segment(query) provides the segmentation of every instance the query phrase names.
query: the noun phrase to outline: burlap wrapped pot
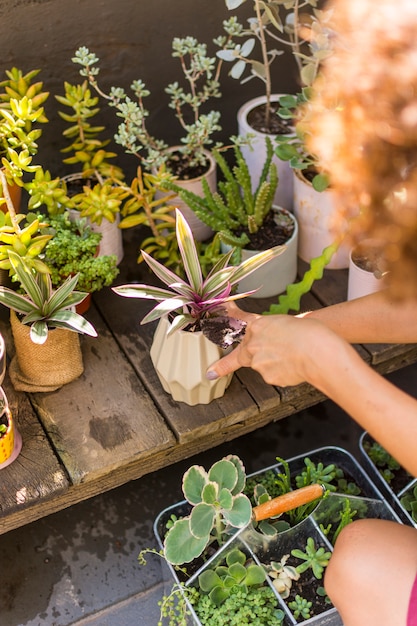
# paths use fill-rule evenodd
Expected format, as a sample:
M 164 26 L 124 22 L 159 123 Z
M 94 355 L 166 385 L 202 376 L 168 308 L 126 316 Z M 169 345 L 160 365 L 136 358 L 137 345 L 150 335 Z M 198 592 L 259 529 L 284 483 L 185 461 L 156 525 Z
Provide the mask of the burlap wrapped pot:
M 78 333 L 64 329 L 49 329 L 47 341 L 42 345 L 34 344 L 30 338 L 30 327 L 21 323 L 14 311 L 10 311 L 10 319 L 15 348 L 15 354 L 12 359 L 9 369 L 10 378 L 15 389 L 23 391 L 36 392 L 46 392 L 53 391 L 74 380 L 82 374 L 84 369 L 82 355 Z

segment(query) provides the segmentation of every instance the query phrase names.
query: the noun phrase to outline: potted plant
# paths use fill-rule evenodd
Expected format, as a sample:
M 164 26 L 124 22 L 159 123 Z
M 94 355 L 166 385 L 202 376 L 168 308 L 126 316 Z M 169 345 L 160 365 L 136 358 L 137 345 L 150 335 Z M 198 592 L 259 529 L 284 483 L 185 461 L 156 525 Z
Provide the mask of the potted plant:
M 273 153 L 272 144 L 268 136 L 266 140 L 267 153 L 258 185 L 253 192 L 249 169 L 240 146 L 234 145 L 235 164 L 230 167 L 220 150 L 214 150 L 213 155 L 225 180 L 219 181 L 217 191 L 213 192 L 203 179 L 203 198 L 186 190 L 177 189 L 175 182 L 166 181 L 165 186 L 178 192 L 201 220 L 209 226 L 226 246 L 235 247 L 234 262 L 238 262 L 272 246 L 285 244 L 285 251 L 278 257 L 243 280 L 239 285 L 238 290 L 249 291 L 256 289 L 252 297 L 269 297 L 283 292 L 294 280 L 297 274 L 297 256 L 298 228 L 296 220 L 290 212 L 274 204 L 275 191 L 278 184 L 277 167 L 272 161 Z
M 361 242 L 350 251 L 349 258 L 348 284 L 347 299 L 349 300 L 363 296 L 383 289 L 385 285 L 384 277 L 386 273 L 383 252 L 384 247 L 373 240 L 366 240 Z
M 162 599 L 162 615 L 171 619 L 171 626 L 182 623 L 188 613 L 194 625 L 221 623 L 222 616 L 236 606 L 238 611 L 267 604 L 269 622 L 259 617 L 259 624 L 287 624 L 309 623 L 321 626 L 340 623 L 339 615 L 327 597 L 322 584 L 323 574 L 331 556 L 335 541 L 342 528 L 354 519 L 370 517 L 398 519 L 377 488 L 350 454 L 339 448 L 327 447 L 286 461 L 279 458 L 277 464 L 247 477 L 242 460 L 232 454 L 213 464 L 207 471 L 202 466 L 193 466 L 185 472 L 182 483 L 185 500 L 163 510 L 155 520 L 154 529 L 161 550 L 143 550 L 138 560 L 145 564 L 147 552 L 159 553 L 167 564 L 168 576 L 175 581 L 173 592 Z M 260 511 L 271 510 L 279 502 L 283 512 L 274 518 L 256 521 Z M 173 605 L 174 597 L 180 598 L 175 614 Z M 255 592 L 267 585 L 269 592 Z M 315 493 L 315 497 L 304 498 L 305 493 Z M 263 568 L 263 579 L 259 567 Z
M 191 405 L 208 402 L 223 395 L 231 380 L 231 376 L 213 380 L 206 379 L 206 369 L 238 340 L 244 328 L 241 322 L 227 317 L 222 306 L 225 302 L 245 297 L 248 293 L 234 294 L 232 290 L 243 278 L 281 253 L 284 247 L 278 246 L 250 258 L 237 266 L 228 266 L 233 250 L 223 256 L 204 279 L 192 232 L 181 212 L 176 209 L 176 235 L 186 277 L 182 278 L 142 251 L 144 259 L 159 280 L 166 284 L 166 288 L 140 284 L 123 285 L 112 289 L 121 296 L 154 300 L 158 303 L 143 319 L 143 323 L 159 320 L 151 348 L 150 356 L 164 390 L 172 395 L 174 399 Z M 207 334 L 212 340 L 207 339 Z
M 76 51 L 73 61 L 82 66 L 81 75 L 87 77 L 90 84 L 116 111 L 117 116 L 123 119 L 114 138 L 128 153 L 133 154 L 139 159 L 141 166 L 149 171 L 155 171 L 164 164 L 169 172 L 177 177 L 179 185 L 191 186 L 195 193 L 200 193 L 202 176 L 208 177 L 210 186 L 214 189 L 216 182 L 215 164 L 208 149 L 213 144 L 213 135 L 222 128 L 219 126 L 220 113 L 214 110 L 204 114 L 201 109 L 211 98 L 220 98 L 219 76 L 221 61 L 207 55 L 207 45 L 198 42 L 193 36 L 184 38 L 174 38 L 172 45 L 172 55 L 179 59 L 183 72 L 186 89 L 176 81 L 168 85 L 165 90 L 170 97 L 169 109 L 173 109 L 184 134 L 180 145 L 171 147 L 162 140 L 153 136 L 147 128 L 146 121 L 149 114 L 144 101 L 150 94 L 142 80 L 135 80 L 132 84 L 134 100 L 120 88 L 112 87 L 109 93 L 105 93 L 98 84 L 98 57 L 86 47 L 81 47 Z M 184 205 L 180 203 L 179 207 L 186 216 L 198 241 L 208 239 L 212 233 L 207 227 L 199 222 Z
M 301 92 L 295 96 L 284 96 L 279 99 L 280 105 L 278 115 L 289 120 L 293 120 L 295 132 L 290 136 L 279 135 L 275 138 L 277 143 L 275 151 L 281 160 L 289 163 L 293 178 L 293 210 L 298 220 L 300 229 L 299 246 L 299 256 L 306 262 L 321 254 L 322 250 L 336 241 L 337 249 L 328 265 L 328 269 L 340 269 L 347 268 L 349 263 L 349 248 L 343 241 L 345 233 L 345 225 L 339 225 L 337 229 L 332 221 L 336 212 L 336 203 L 333 192 L 329 183 L 329 172 L 324 172 L 317 157 L 307 149 L 308 139 L 315 132 L 310 122 L 310 101 L 313 91 L 316 87 L 317 83 L 312 87 L 303 88 Z
M 36 141 L 42 133 L 41 129 L 37 128 L 37 124 L 44 123 L 48 121 L 44 112 L 43 105 L 50 94 L 43 91 L 43 83 L 39 81 L 33 82 L 41 70 L 36 69 L 25 74 L 19 69 L 14 67 L 10 70 L 6 70 L 6 79 L 0 82 L 0 155 L 2 159 L 2 166 L 7 182 L 7 190 L 17 213 L 20 206 L 22 183 L 20 171 L 31 171 L 30 159 L 37 151 Z M 0 197 L 0 207 L 3 212 L 7 211 L 5 199 Z
M 11 325 L 15 348 L 15 353 L 9 368 L 11 381 L 16 389 L 26 391 L 52 391 L 80 376 L 83 371 L 83 363 L 78 334 L 86 334 L 96 338 L 97 334 L 91 323 L 73 310 L 88 294 L 74 290 L 79 276 L 69 277 L 54 291 L 49 273 L 35 272 L 16 252 L 8 251 L 10 262 L 20 284 L 21 293 L 4 286 L 0 286 L 0 303 L 9 308 Z
M 331 41 L 326 24 L 326 12 L 316 10 L 316 0 L 292 0 L 284 3 L 279 0 L 270 0 L 266 2 L 259 0 L 253 0 L 253 17 L 249 19 L 249 28 L 242 27 L 234 36 L 246 38 L 243 44 L 237 43 L 234 48 L 230 47 L 217 53 L 220 59 L 233 64 L 229 75 L 237 79 L 241 79 L 247 67 L 251 70 L 249 76 L 243 78 L 242 82 L 255 78 L 262 80 L 265 91 L 263 96 L 254 98 L 242 105 L 238 112 L 239 135 L 252 137 L 250 145 L 243 148 L 245 157 L 248 161 L 254 185 L 256 185 L 265 156 L 265 135 L 274 136 L 292 136 L 294 131 L 292 121 L 281 118 L 277 115 L 281 95 L 273 91 L 271 71 L 271 65 L 286 49 L 290 51 L 297 67 L 299 87 L 312 85 L 321 62 L 330 53 Z M 291 170 L 287 162 L 276 157 L 280 183 L 276 193 L 275 202 L 291 211 L 293 202 L 293 178 Z M 246 0 L 226 0 L 226 5 L 229 10 L 233 10 L 241 6 Z M 251 56 L 257 45 L 260 49 L 260 58 Z
M 54 216 L 50 216 L 47 221 L 52 232 L 52 237 L 47 244 L 44 251 L 44 261 L 49 269 L 53 286 L 58 287 L 70 276 L 78 275 L 77 289 L 90 294 L 112 284 L 119 272 L 117 265 L 117 255 L 98 255 L 101 238 L 101 234 L 92 230 L 91 225 L 87 223 L 86 218 L 71 220 L 69 212 Z M 84 312 L 80 308 L 89 298 L 85 299 L 78 307 L 76 312 Z
M 0 470 L 11 464 L 17 457 L 21 451 L 22 443 L 21 436 L 17 428 L 10 410 L 7 398 L 2 387 L 0 385 Z
M 64 177 L 63 182 L 68 190 L 70 199 L 61 204 L 61 211 L 66 208 L 78 212 L 80 216 L 88 218 L 94 230 L 102 235 L 100 255 L 116 255 L 119 264 L 123 257 L 123 247 L 122 234 L 118 227 L 120 220 L 120 211 L 123 199 L 117 182 L 123 181 L 124 175 L 120 167 L 111 162 L 118 155 L 106 149 L 110 139 L 103 138 L 104 126 L 92 125 L 93 118 L 100 112 L 98 104 L 100 98 L 92 96 L 87 80 L 81 84 L 73 85 L 66 81 L 64 85 L 65 95 L 56 95 L 57 101 L 71 111 L 59 111 L 59 115 L 69 125 L 63 132 L 63 137 L 70 142 L 61 151 L 68 156 L 62 161 L 67 165 L 74 166 L 78 170 Z

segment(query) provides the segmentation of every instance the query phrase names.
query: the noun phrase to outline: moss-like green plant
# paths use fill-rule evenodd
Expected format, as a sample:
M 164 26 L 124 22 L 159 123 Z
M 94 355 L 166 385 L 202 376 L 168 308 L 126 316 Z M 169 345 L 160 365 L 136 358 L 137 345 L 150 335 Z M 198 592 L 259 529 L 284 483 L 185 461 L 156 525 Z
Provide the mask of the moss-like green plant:
M 292 556 L 302 560 L 303 562 L 296 566 L 297 572 L 302 573 L 311 568 L 314 576 L 318 579 L 322 578 L 325 567 L 327 566 L 331 556 L 331 552 L 326 550 L 322 545 L 317 549 L 314 540 L 312 537 L 308 537 L 304 552 L 299 549 L 293 549 L 291 552 Z
M 411 516 L 414 521 L 417 522 L 417 485 L 414 485 L 414 487 L 409 489 L 400 499 L 400 503 Z
M 266 574 L 263 567 L 247 560 L 246 554 L 237 548 L 234 548 L 226 554 L 225 564 L 221 564 L 213 568 L 206 569 L 198 578 L 198 583 L 200 590 L 209 595 L 210 599 L 216 606 L 220 606 L 227 598 L 241 590 L 245 592 L 251 587 L 257 587 L 264 583 L 266 578 Z
M 189 468 L 183 478 L 183 492 L 186 499 L 192 506 L 190 515 L 176 521 L 167 533 L 164 542 L 164 556 L 168 562 L 180 565 L 191 561 L 200 555 L 210 542 L 216 541 L 221 546 L 225 539 L 225 532 L 228 527 L 238 529 L 247 525 L 251 519 L 252 509 L 249 499 L 242 492 L 244 488 L 246 477 L 242 461 L 233 454 L 215 463 L 207 472 L 200 466 L 195 465 Z
M 78 289 L 90 293 L 101 289 L 106 286 L 110 286 L 118 274 L 117 261 L 116 255 L 98 255 L 100 241 L 102 237 L 100 233 L 93 232 L 85 218 L 71 220 L 67 212 L 48 219 L 53 235 L 45 249 L 45 261 L 50 271 L 53 286 L 59 286 L 70 275 L 78 274 Z

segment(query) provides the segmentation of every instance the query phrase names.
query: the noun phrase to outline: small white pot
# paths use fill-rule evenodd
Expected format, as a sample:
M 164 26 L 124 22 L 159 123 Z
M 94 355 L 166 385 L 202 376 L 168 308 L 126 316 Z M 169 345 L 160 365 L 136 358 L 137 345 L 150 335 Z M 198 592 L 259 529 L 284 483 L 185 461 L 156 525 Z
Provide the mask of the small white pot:
M 115 222 L 112 223 L 105 219 L 103 219 L 100 225 L 90 221 L 90 225 L 93 232 L 100 233 L 102 236 L 99 246 L 99 255 L 116 255 L 117 259 L 117 265 L 119 265 L 123 258 L 124 253 L 122 232 L 118 225 L 120 222 L 120 216 L 118 213 L 116 216 Z
M 256 298 L 265 298 L 272 297 L 284 292 L 287 286 L 295 281 L 297 274 L 298 225 L 295 216 L 287 210 L 280 207 L 274 207 L 274 210 L 285 211 L 294 223 L 294 230 L 290 239 L 284 245 L 285 249 L 281 254 L 270 261 L 245 278 L 238 284 L 237 291 L 240 293 L 256 289 L 258 290 L 249 297 Z M 242 249 L 242 261 L 259 253 L 261 251 Z M 230 246 L 221 243 L 223 251 L 230 250 Z
M 210 382 L 206 377 L 206 372 L 209 366 L 226 354 L 226 352 L 206 338 L 202 332 L 190 332 L 179 330 L 167 337 L 169 323 L 166 318 L 161 318 L 155 332 L 150 352 L 151 359 L 163 388 L 167 393 L 171 394 L 174 400 L 193 406 L 199 404 L 208 404 L 213 400 L 224 395 L 225 391 L 232 379 L 232 374 Z
M 347 296 L 347 300 L 352 300 L 378 291 L 384 288 L 383 272 L 378 269 L 375 273 L 375 269 L 366 269 L 356 264 L 354 260 L 358 252 L 358 247 L 362 250 L 375 250 L 373 256 L 377 255 L 378 243 L 374 240 L 364 240 L 360 245 L 350 252 L 349 257 L 348 289 Z
M 299 239 L 298 254 L 301 259 L 309 263 L 312 259 L 321 255 L 324 248 L 332 244 L 335 239 L 335 234 L 332 228 L 332 221 L 336 211 L 337 211 L 333 193 L 330 188 L 318 193 L 302 173 L 294 169 L 293 173 L 294 183 L 294 213 L 297 218 L 299 226 Z M 343 269 L 349 266 L 349 247 L 342 243 L 325 269 Z
M 217 184 L 217 176 L 216 163 L 212 154 L 208 151 L 204 151 L 209 163 L 209 168 L 205 174 L 193 179 L 186 180 L 176 179 L 174 183 L 180 187 L 188 190 L 199 196 L 203 196 L 202 179 L 206 180 L 211 191 L 215 191 Z M 196 241 L 205 241 L 212 237 L 213 233 L 212 229 L 199 219 L 186 203 L 180 197 L 176 196 L 169 203 L 178 208 L 184 216 L 188 223 L 192 231 L 194 237 Z M 169 148 L 168 152 L 176 152 L 180 146 L 174 146 Z M 156 197 L 162 197 L 165 192 L 157 192 Z
M 238 126 L 238 135 L 243 136 L 250 134 L 254 135 L 250 146 L 241 146 L 242 153 L 248 165 L 251 177 L 253 189 L 257 187 L 264 163 L 266 159 L 266 143 L 265 139 L 266 135 L 253 129 L 247 121 L 248 113 L 259 105 L 265 103 L 265 96 L 261 96 L 250 100 L 240 107 L 237 114 Z M 288 162 L 280 160 L 277 156 L 273 156 L 273 161 L 277 167 L 279 181 L 276 193 L 274 199 L 274 204 L 281 206 L 291 211 L 293 207 L 293 179 L 291 167 Z M 271 102 L 277 102 L 282 94 L 276 94 L 271 97 Z M 270 136 L 273 143 L 274 141 L 274 136 Z

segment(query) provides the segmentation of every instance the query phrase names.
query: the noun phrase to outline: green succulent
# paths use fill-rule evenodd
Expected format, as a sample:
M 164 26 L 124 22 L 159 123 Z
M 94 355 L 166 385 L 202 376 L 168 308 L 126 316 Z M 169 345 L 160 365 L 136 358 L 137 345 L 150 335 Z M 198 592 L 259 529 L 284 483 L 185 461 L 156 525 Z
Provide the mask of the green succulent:
M 308 537 L 304 552 L 299 549 L 294 549 L 290 552 L 293 556 L 304 561 L 296 567 L 297 572 L 302 573 L 311 568 L 314 576 L 318 579 L 322 578 L 325 567 L 326 568 L 331 557 L 331 552 L 325 550 L 325 548 L 321 546 L 316 548 L 314 540 L 312 537 Z
M 246 477 L 242 461 L 233 454 L 217 462 L 206 472 L 203 467 L 195 465 L 189 468 L 183 478 L 183 490 L 185 498 L 191 504 L 192 508 L 190 515 L 177 520 L 168 531 L 164 541 L 164 556 L 168 562 L 179 565 L 190 562 L 201 554 L 210 542 L 216 541 L 220 546 L 227 536 L 226 530 L 232 528 L 237 529 L 242 528 L 250 522 L 252 514 L 252 508 L 248 497 L 242 493 L 245 485 Z
M 43 344 L 47 340 L 49 328 L 64 328 L 76 332 L 96 337 L 97 333 L 91 323 L 71 309 L 84 300 L 87 294 L 83 292 L 75 291 L 78 276 L 70 277 L 57 289 L 53 290 L 50 275 L 46 273 L 35 273 L 29 265 L 15 252 L 9 251 L 9 258 L 24 293 L 19 293 L 4 286 L 0 286 L 0 303 L 22 316 L 21 322 L 30 326 L 30 339 L 37 344 Z

